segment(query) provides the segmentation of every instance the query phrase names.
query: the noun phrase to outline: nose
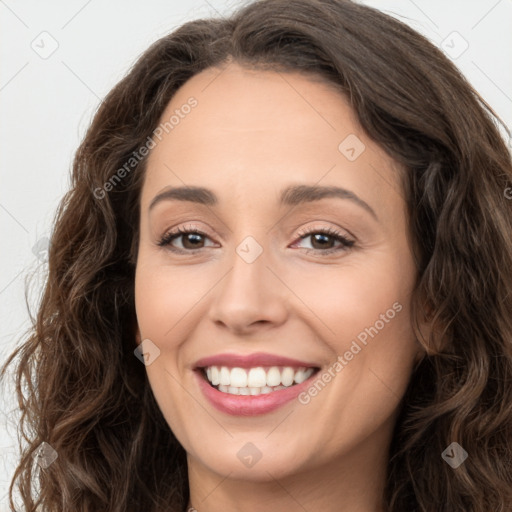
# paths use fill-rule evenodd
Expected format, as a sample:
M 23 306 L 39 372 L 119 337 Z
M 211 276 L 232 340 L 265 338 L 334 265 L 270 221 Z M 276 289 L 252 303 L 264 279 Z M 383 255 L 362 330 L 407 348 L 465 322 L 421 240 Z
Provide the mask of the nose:
M 272 263 L 266 251 L 265 249 L 253 262 L 242 257 L 234 250 L 230 262 L 230 269 L 225 276 L 212 291 L 212 299 L 209 311 L 209 317 L 216 325 L 229 330 L 236 334 L 245 334 L 277 327 L 285 322 L 288 314 L 289 300 L 287 287 L 275 276 L 280 274 Z

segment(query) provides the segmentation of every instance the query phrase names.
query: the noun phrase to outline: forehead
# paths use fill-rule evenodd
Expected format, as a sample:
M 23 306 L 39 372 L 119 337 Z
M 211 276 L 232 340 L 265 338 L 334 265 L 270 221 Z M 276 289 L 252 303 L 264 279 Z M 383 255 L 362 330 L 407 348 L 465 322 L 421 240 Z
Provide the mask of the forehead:
M 166 131 L 151 151 L 148 161 L 145 188 L 153 193 L 166 186 L 196 185 L 217 189 L 228 189 L 233 193 L 259 192 L 262 198 L 271 189 L 281 189 L 292 182 L 341 186 L 354 189 L 377 203 L 396 200 L 387 194 L 396 194 L 399 187 L 395 169 L 389 156 L 364 133 L 346 97 L 333 86 L 299 73 L 248 70 L 233 63 L 223 68 L 210 68 L 191 78 L 176 92 L 160 119 L 161 127 L 173 117 L 172 128 Z M 352 154 L 343 153 L 352 146 L 358 154 L 354 160 Z M 147 204 L 150 199 L 143 194 L 143 201 Z M 193 109 L 187 106 L 195 102 Z
M 294 72 L 290 73 L 245 69 L 236 64 L 230 64 L 223 68 L 210 68 L 192 77 L 177 91 L 161 117 L 161 122 L 165 122 L 193 96 L 197 101 L 197 106 L 191 111 L 187 121 L 175 126 L 172 131 L 173 138 L 176 142 L 185 143 L 192 131 L 196 132 L 200 124 L 201 132 L 213 138 L 223 139 L 236 134 L 241 143 L 245 133 L 246 138 L 257 136 L 285 134 L 290 141 L 299 140 L 324 141 L 326 146 L 331 148 L 346 130 L 363 132 L 345 96 L 331 85 L 313 77 Z

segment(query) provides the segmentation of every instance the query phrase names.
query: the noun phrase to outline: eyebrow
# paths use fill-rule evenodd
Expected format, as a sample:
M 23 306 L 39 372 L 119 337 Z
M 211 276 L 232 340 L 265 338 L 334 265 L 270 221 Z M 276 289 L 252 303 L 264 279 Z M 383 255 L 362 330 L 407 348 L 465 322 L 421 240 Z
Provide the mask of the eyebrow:
M 295 206 L 306 203 L 317 201 L 326 198 L 337 198 L 349 200 L 363 208 L 377 220 L 379 220 L 374 210 L 363 200 L 350 190 L 334 186 L 302 185 L 289 186 L 282 190 L 280 197 L 280 204 L 288 206 Z M 149 206 L 149 212 L 161 201 L 168 200 L 188 201 L 208 206 L 213 206 L 217 205 L 219 201 L 214 192 L 207 188 L 195 186 L 183 186 L 179 187 L 170 187 L 165 189 L 154 197 Z

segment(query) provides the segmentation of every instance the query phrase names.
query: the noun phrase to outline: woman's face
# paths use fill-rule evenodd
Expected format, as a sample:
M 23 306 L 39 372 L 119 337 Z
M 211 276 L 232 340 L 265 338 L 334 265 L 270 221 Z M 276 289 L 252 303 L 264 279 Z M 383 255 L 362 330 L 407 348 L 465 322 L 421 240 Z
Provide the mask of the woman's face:
M 397 407 L 407 385 L 416 358 L 422 354 L 410 324 L 410 301 L 416 275 L 406 231 L 406 210 L 394 163 L 362 130 L 345 98 L 333 89 L 299 74 L 249 71 L 232 64 L 222 71 L 210 68 L 189 80 L 175 95 L 160 120 L 168 126 L 159 129 L 149 156 L 141 198 L 140 242 L 136 273 L 137 340 L 149 354 L 146 365 L 149 381 L 161 411 L 197 471 L 256 481 L 284 477 L 351 461 L 352 469 L 383 459 L 396 417 Z M 218 367 L 207 371 L 211 379 L 222 379 L 222 391 L 211 386 L 198 366 Z M 208 191 L 186 195 L 181 187 L 201 187 Z M 312 377 L 300 370 L 300 366 L 320 368 Z M 230 359 L 266 353 L 266 359 Z M 179 234 L 175 230 L 196 231 L 201 234 Z M 339 192 L 326 194 L 327 187 L 336 187 Z

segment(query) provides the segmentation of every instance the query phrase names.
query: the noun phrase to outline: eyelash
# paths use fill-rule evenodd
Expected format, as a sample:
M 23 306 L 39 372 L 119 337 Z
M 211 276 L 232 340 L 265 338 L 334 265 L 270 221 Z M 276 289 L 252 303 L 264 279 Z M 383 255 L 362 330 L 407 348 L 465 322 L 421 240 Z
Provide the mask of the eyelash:
M 319 249 L 305 249 L 306 253 L 314 252 L 318 253 L 319 252 L 323 255 L 331 254 L 335 252 L 345 251 L 354 246 L 355 242 L 349 239 L 339 232 L 332 228 L 316 229 L 312 228 L 298 233 L 299 238 L 302 240 L 314 234 L 320 234 L 328 236 L 341 243 L 341 247 L 323 250 Z M 188 253 L 195 253 L 205 248 L 191 249 L 184 249 L 173 247 L 171 244 L 174 239 L 187 234 L 196 234 L 201 236 L 208 237 L 207 234 L 195 228 L 184 228 L 180 227 L 163 235 L 161 239 L 158 241 L 157 245 L 161 247 L 166 247 L 173 252 L 181 254 Z
M 341 243 L 341 247 L 336 248 L 332 248 L 324 250 L 316 249 L 305 249 L 307 253 L 312 252 L 316 252 L 320 251 L 321 254 L 324 255 L 330 254 L 341 251 L 345 251 L 349 249 L 354 246 L 355 242 L 351 240 L 346 237 L 341 233 L 332 228 L 326 228 L 320 229 L 310 228 L 297 234 L 301 240 L 302 240 L 314 234 L 320 234 L 328 236 L 332 238 L 336 241 Z

